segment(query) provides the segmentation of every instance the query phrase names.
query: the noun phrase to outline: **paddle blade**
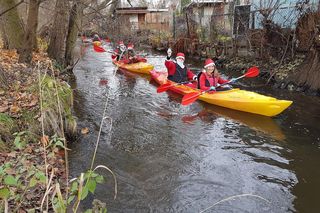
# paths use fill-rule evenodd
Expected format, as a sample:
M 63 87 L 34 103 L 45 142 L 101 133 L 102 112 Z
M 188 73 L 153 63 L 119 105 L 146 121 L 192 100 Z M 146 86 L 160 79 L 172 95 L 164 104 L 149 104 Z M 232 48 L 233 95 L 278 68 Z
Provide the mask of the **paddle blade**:
M 157 93 L 161 93 L 167 91 L 171 86 L 172 88 L 172 84 L 168 83 L 167 83 L 165 84 L 164 84 L 158 87 L 157 89 Z
M 94 50 L 95 51 L 101 53 L 101 52 L 105 52 L 107 51 L 103 48 L 99 46 L 95 45 L 93 46 Z
M 247 72 L 247 73 L 244 74 L 246 78 L 247 77 L 255 77 L 259 75 L 259 68 L 255 66 L 250 68 L 249 68 Z
M 193 93 L 189 93 L 185 95 L 184 96 L 182 99 L 182 100 L 181 104 L 184 105 L 188 105 L 192 103 L 198 99 L 198 97 L 202 94 L 198 92 L 191 92 Z

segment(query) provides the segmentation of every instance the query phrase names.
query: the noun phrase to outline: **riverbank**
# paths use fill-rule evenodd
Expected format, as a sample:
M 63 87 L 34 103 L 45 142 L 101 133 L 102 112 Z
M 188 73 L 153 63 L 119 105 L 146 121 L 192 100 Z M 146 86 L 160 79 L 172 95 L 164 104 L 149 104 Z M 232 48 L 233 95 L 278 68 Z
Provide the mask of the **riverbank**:
M 41 211 L 48 208 L 46 203 L 45 194 L 48 190 L 51 182 L 60 183 L 62 193 L 64 193 L 68 175 L 67 164 L 67 156 L 64 148 L 67 142 L 65 138 L 65 132 L 73 136 L 76 132 L 76 121 L 72 114 L 72 90 L 64 80 L 62 73 L 56 68 L 54 68 L 53 62 L 43 53 L 34 53 L 32 66 L 28 66 L 24 64 L 18 63 L 18 56 L 16 52 L 12 50 L 1 50 L 0 55 L 0 145 L 0 197 L 2 201 L 0 207 L 0 212 L 29 212 L 30 210 Z
M 293 75 L 301 70 L 301 66 L 305 63 L 306 55 L 304 54 L 298 54 L 293 58 L 288 58 L 282 59 L 272 58 L 267 62 L 264 60 L 258 60 L 252 57 L 232 57 L 226 56 L 215 58 L 215 62 L 220 70 L 222 71 L 226 70 L 230 71 L 239 72 L 239 76 L 240 75 L 244 74 L 246 70 L 250 67 L 254 66 L 258 66 L 260 70 L 259 77 L 265 80 L 265 84 L 261 85 L 262 86 L 269 84 L 277 88 L 292 91 L 303 92 L 309 95 L 319 96 L 320 94 L 318 90 L 313 90 L 306 86 L 302 86 L 297 82 L 295 82 Z M 193 56 L 187 57 L 190 59 L 199 60 L 204 62 L 207 57 Z M 167 48 L 155 48 L 155 50 L 165 53 Z

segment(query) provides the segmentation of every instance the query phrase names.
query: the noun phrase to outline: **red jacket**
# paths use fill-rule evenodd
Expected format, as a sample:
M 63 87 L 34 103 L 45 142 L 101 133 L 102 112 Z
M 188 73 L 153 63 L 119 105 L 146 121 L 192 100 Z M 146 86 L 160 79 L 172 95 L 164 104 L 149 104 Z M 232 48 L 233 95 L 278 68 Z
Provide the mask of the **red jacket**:
M 198 80 L 199 82 L 199 88 L 202 90 L 209 90 L 211 86 L 212 86 L 216 87 L 218 83 L 221 84 L 228 82 L 229 81 L 219 77 L 209 76 L 206 72 L 202 72 Z
M 179 66 L 176 63 L 170 60 L 166 60 L 165 63 L 165 65 L 168 71 L 168 76 L 172 76 L 175 75 L 176 71 L 176 66 Z M 195 75 L 196 74 L 193 74 L 187 67 L 187 76 L 185 76 L 189 79 L 187 80 L 193 80 L 193 79 Z

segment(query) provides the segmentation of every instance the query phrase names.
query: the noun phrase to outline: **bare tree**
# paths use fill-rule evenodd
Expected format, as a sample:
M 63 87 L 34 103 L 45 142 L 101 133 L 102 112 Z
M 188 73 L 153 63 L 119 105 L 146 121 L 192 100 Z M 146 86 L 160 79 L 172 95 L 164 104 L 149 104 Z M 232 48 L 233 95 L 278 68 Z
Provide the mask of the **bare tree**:
M 314 13 L 308 12 L 310 13 L 303 14 L 299 20 L 297 26 L 296 32 L 299 43 L 299 48 L 307 53 L 307 56 L 305 61 L 299 69 L 293 76 L 293 80 L 301 86 L 305 86 L 312 89 L 320 89 L 320 12 L 312 12 Z
M 0 18 L 1 30 L 1 34 L 5 44 L 8 49 L 14 49 L 14 48 L 19 50 L 22 47 L 24 31 L 22 19 L 21 21 L 17 8 L 17 6 L 20 2 L 18 3 L 17 4 L 15 0 L 0 0 L 0 8 L 3 8 L 2 15 Z
M 64 65 L 65 59 L 66 40 L 67 32 L 67 24 L 69 12 L 69 4 L 67 1 L 63 0 L 57 0 L 55 8 L 55 13 L 53 25 L 51 29 L 50 36 L 50 41 L 48 49 L 48 55 L 59 63 Z
M 29 5 L 28 16 L 27 20 L 26 31 L 24 36 L 23 43 L 20 53 L 19 58 L 19 62 L 22 63 L 31 63 L 32 59 L 32 50 L 36 43 L 36 34 L 38 23 L 38 16 L 40 3 L 43 2 L 40 0 L 30 0 Z

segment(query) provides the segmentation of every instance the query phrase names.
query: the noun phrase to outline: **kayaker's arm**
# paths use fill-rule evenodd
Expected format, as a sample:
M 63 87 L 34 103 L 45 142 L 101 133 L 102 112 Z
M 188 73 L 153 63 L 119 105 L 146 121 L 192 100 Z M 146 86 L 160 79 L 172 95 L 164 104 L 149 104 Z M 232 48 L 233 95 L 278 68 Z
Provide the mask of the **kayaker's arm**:
M 174 75 L 175 73 L 175 69 L 176 67 L 174 62 L 169 60 L 166 60 L 165 63 L 165 65 L 168 71 L 168 75 Z
M 202 90 L 208 90 L 211 88 L 206 86 L 205 87 L 206 81 L 206 77 L 203 73 L 198 80 L 199 80 L 200 88 Z
M 187 76 L 189 80 L 196 80 L 197 76 L 190 71 L 190 69 L 187 69 Z
M 218 83 L 221 84 L 225 84 L 226 83 L 230 81 L 228 80 L 226 80 L 220 77 L 218 79 Z

